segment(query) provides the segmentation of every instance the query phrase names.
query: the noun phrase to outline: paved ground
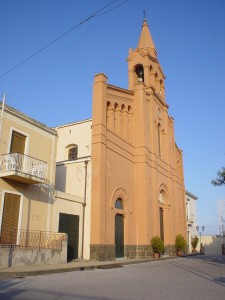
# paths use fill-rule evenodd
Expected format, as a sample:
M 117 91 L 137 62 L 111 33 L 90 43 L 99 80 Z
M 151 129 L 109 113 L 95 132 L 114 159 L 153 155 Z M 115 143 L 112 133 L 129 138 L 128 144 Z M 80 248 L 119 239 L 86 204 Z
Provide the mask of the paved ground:
M 100 266 L 101 268 L 92 269 L 76 272 L 70 272 L 37 276 L 30 276 L 26 278 L 2 279 L 0 282 L 0 300 L 11 299 L 50 299 L 78 299 L 97 300 L 110 299 L 108 300 L 123 299 L 135 300 L 142 299 L 158 300 L 165 299 L 177 299 L 188 300 L 193 299 L 216 300 L 225 299 L 225 256 L 194 256 L 190 257 L 175 258 L 161 261 L 155 261 L 138 264 L 124 265 L 126 266 L 116 265 Z
M 23 277 L 35 275 L 51 274 L 56 273 L 61 273 L 75 271 L 79 271 L 95 269 L 101 267 L 110 268 L 117 265 L 123 265 L 153 261 L 155 259 L 125 259 L 121 258 L 123 259 L 119 259 L 112 261 L 81 261 L 77 260 L 64 264 L 57 264 L 51 265 L 47 264 L 43 265 L 36 265 L 18 266 L 14 267 L 0 268 L 0 279 L 13 278 Z M 160 259 L 161 260 L 172 258 L 167 256 Z

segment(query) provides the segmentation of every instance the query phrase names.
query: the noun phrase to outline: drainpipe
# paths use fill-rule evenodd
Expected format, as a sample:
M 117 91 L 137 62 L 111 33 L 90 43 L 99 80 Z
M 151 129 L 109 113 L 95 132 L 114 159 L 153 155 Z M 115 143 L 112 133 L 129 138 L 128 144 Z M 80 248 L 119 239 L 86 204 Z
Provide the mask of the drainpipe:
M 82 231 L 82 246 L 81 259 L 83 259 L 84 247 L 84 235 L 85 219 L 85 212 L 86 204 L 87 188 L 87 170 L 88 160 L 86 160 L 85 163 L 85 177 L 84 194 L 84 200 L 82 204 L 83 206 L 83 214 Z

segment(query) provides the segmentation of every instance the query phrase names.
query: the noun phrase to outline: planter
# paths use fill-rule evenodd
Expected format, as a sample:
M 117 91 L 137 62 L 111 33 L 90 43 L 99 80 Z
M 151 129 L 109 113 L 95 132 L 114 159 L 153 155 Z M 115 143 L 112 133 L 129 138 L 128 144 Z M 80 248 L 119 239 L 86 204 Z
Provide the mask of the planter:
M 153 253 L 153 258 L 155 259 L 159 259 L 160 258 L 160 254 L 158 253 Z
M 185 253 L 186 247 L 186 242 L 184 238 L 181 234 L 179 234 L 176 236 L 175 243 L 175 249 L 177 250 L 177 254 L 178 256 L 182 256 L 183 253 Z
M 155 258 L 159 258 L 161 253 L 163 253 L 164 247 L 164 243 L 162 239 L 158 236 L 153 236 L 151 240 L 151 244 L 153 252 L 153 257 Z

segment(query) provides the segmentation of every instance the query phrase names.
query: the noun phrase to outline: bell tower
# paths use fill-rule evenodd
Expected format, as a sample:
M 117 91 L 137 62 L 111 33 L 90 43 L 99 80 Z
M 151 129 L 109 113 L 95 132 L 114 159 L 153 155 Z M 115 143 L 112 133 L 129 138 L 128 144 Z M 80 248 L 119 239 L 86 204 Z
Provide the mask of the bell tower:
M 146 19 L 144 18 L 141 32 L 137 48 L 134 50 L 130 49 L 129 54 L 127 60 L 128 62 L 129 90 L 136 90 L 138 86 L 142 83 L 144 88 L 151 88 L 153 92 L 157 96 L 161 98 L 161 100 L 165 101 L 165 94 L 164 81 L 165 77 L 163 73 L 162 69 L 158 61 L 156 49 L 147 23 Z

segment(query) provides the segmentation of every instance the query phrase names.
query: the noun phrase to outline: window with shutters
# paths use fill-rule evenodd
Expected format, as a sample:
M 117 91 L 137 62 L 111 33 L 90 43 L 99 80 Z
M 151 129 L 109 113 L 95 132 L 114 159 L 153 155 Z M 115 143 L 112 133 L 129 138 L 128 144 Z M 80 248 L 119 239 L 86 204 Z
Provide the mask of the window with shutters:
M 78 146 L 77 145 L 73 147 L 68 150 L 68 160 L 73 160 L 77 159 L 78 151 Z
M 0 238 L 1 244 L 16 244 L 18 227 L 19 217 L 20 206 L 21 196 L 17 194 L 7 193 L 5 193 L 4 199 L 4 203 L 2 219 L 1 228 L 1 236 Z
M 25 150 L 26 136 L 23 135 L 15 131 L 12 131 L 11 143 L 10 152 L 11 153 L 19 153 L 24 154 Z

